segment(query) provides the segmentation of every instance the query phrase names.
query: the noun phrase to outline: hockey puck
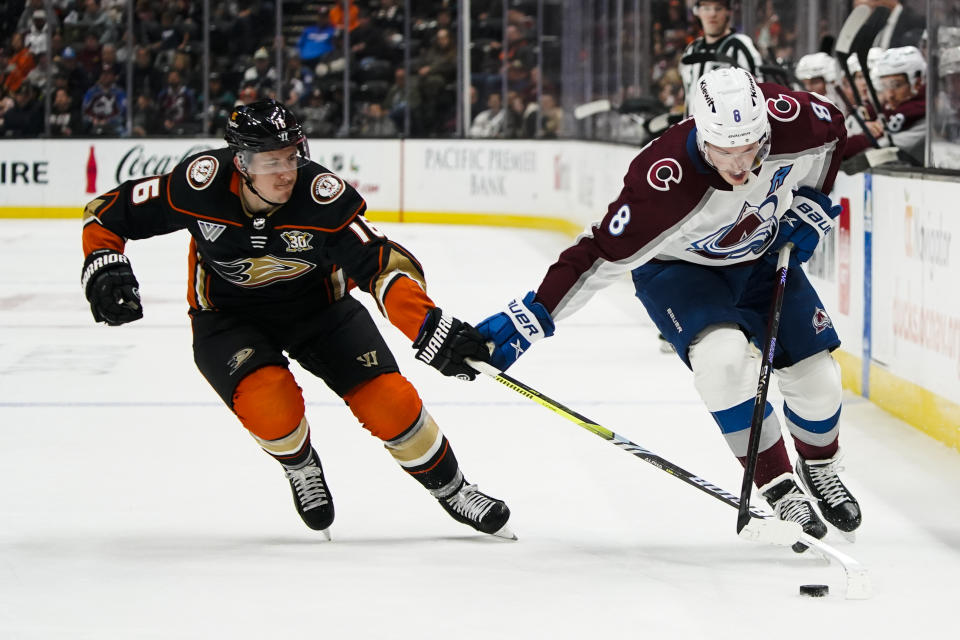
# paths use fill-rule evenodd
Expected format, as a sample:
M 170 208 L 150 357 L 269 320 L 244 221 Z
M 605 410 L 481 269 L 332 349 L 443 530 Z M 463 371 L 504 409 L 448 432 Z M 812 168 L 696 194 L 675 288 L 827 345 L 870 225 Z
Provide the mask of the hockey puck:
M 799 592 L 802 595 L 812 597 L 824 597 L 828 595 L 829 591 L 828 585 L 810 584 L 800 585 Z

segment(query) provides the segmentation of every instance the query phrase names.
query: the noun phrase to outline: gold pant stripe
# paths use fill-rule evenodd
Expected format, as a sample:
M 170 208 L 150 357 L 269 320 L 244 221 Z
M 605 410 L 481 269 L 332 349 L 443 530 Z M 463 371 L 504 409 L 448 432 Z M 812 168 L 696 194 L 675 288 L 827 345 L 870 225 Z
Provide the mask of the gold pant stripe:
M 276 456 L 282 456 L 291 455 L 299 451 L 309 437 L 309 424 L 304 416 L 295 430 L 285 437 L 273 440 L 266 440 L 251 434 L 261 447 L 269 453 Z
M 384 445 L 401 466 L 408 467 L 415 467 L 426 463 L 439 449 L 443 440 L 443 435 L 438 426 L 429 414 L 424 411 L 417 427 L 400 442 L 388 443 Z

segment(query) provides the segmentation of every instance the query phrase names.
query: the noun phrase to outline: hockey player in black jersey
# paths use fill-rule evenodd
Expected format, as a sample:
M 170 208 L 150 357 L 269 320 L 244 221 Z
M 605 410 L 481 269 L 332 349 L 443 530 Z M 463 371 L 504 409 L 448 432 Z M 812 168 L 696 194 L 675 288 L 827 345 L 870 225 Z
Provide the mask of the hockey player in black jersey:
M 91 201 L 84 211 L 82 284 L 95 320 L 117 326 L 143 317 L 138 281 L 124 252 L 126 242 L 186 229 L 190 234 L 188 303 L 193 332 L 194 359 L 200 371 L 257 442 L 284 467 L 299 515 L 310 528 L 326 532 L 334 520 L 334 506 L 317 451 L 312 447 L 302 393 L 288 367 L 288 357 L 322 380 L 345 402 L 362 425 L 380 440 L 403 469 L 423 485 L 453 518 L 482 532 L 512 538 L 507 523 L 510 513 L 505 503 L 481 492 L 464 478 L 452 449 L 410 382 L 399 373 L 398 365 L 366 309 L 349 292 L 358 287 L 373 296 L 380 311 L 413 342 L 418 358 L 449 376 L 473 378 L 477 373 L 462 362 L 464 357 L 487 357 L 474 351 L 476 329 L 442 312 L 426 294 L 423 269 L 410 252 L 391 240 L 365 219 L 365 200 L 339 176 L 310 160 L 306 139 L 294 114 L 279 102 L 267 100 L 236 108 L 227 122 L 227 148 L 206 151 L 185 159 L 168 174 L 129 181 Z

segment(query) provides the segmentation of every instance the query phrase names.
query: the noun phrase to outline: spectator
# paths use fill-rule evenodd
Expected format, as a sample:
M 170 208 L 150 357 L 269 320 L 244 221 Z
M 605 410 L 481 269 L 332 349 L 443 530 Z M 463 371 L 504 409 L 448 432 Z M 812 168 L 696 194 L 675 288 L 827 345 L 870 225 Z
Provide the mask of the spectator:
M 312 138 L 323 137 L 334 137 L 339 127 L 339 115 L 340 111 L 337 105 L 325 100 L 322 91 L 318 88 L 314 88 L 307 99 L 307 104 L 301 108 L 301 122 L 307 135 Z
M 421 58 L 418 70 L 418 87 L 422 101 L 422 115 L 424 123 L 434 123 L 433 130 L 426 133 L 440 133 L 443 125 L 436 126 L 444 121 L 447 111 L 455 104 L 452 85 L 456 77 L 457 55 L 449 30 L 439 29 L 436 34 L 434 42 Z
M 85 35 L 83 39 L 83 45 L 77 53 L 77 59 L 78 63 L 86 74 L 91 78 L 98 77 L 100 70 L 103 67 L 100 41 L 95 33 L 90 32 Z
M 317 23 L 305 28 L 298 41 L 298 49 L 302 63 L 313 70 L 317 63 L 324 60 L 334 51 L 336 30 L 330 19 L 330 8 L 326 5 L 320 5 L 317 12 Z
M 118 61 L 117 47 L 112 43 L 104 43 L 101 47 L 101 66 L 109 66 L 113 69 L 114 73 L 118 78 L 125 70 Z
M 134 58 L 133 71 L 133 81 L 132 88 L 134 96 L 138 96 L 142 95 L 153 96 L 159 94 L 162 88 L 162 72 L 153 65 L 152 55 L 149 48 L 145 46 L 139 46 L 136 50 Z
M 119 31 L 118 26 L 108 12 L 103 11 L 98 0 L 84 0 L 69 13 L 64 20 L 65 28 L 70 27 L 75 34 L 91 34 L 98 39 L 98 43 L 116 42 L 119 38 Z
M 33 11 L 29 28 L 25 34 L 25 45 L 35 57 L 47 52 L 47 42 L 50 31 L 47 21 L 47 15 L 45 10 L 41 8 Z
M 79 64 L 76 54 L 73 48 L 68 46 L 64 48 L 60 57 L 59 66 L 60 71 L 66 79 L 66 85 L 72 101 L 74 105 L 80 104 L 86 91 L 92 83 L 91 78 Z
M 98 81 L 87 91 L 84 97 L 82 105 L 82 114 L 84 126 L 88 134 L 96 136 L 121 136 L 125 133 L 126 95 L 124 91 L 115 85 L 116 77 L 111 66 L 103 66 Z
M 383 30 L 372 21 L 369 12 L 364 9 L 358 12 L 356 28 L 351 30 L 350 37 L 350 48 L 355 58 L 366 58 L 389 59 L 391 54 L 390 48 L 387 44 Z
M 342 4 L 339 0 L 330 8 L 330 20 L 334 27 L 340 30 L 344 29 L 344 16 Z M 351 32 L 357 27 L 359 10 L 353 0 L 350 0 L 348 5 L 349 19 L 349 29 Z
M 3 114 L 3 124 L 0 128 L 0 134 L 6 137 L 27 138 L 34 138 L 40 136 L 44 131 L 44 113 L 43 104 L 37 99 L 37 95 L 33 87 L 27 83 L 23 83 L 14 94 L 15 105 Z
M 49 58 L 45 50 L 36 56 L 36 65 L 28 74 L 24 83 L 31 85 L 39 96 L 44 96 L 53 72 L 53 70 L 49 62 Z
M 286 98 L 285 102 L 288 106 L 299 105 L 305 99 L 312 89 L 315 77 L 312 69 L 302 65 L 298 49 L 291 49 L 288 53 L 287 63 L 284 68 L 284 94 Z
M 509 138 L 521 138 L 526 137 L 526 133 L 524 126 L 527 105 L 524 101 L 523 97 L 512 91 L 507 93 L 507 106 L 504 133 L 504 137 Z
M 210 128 L 207 133 L 215 137 L 221 137 L 226 127 L 226 121 L 233 109 L 236 102 L 236 95 L 224 85 L 222 77 L 219 73 L 215 72 L 210 74 L 209 83 L 209 108 Z
M 162 115 L 161 133 L 168 135 L 184 135 L 198 131 L 194 117 L 196 113 L 196 99 L 192 90 L 183 84 L 179 71 L 171 70 L 167 75 L 167 85 L 157 97 L 157 107 Z
M 20 13 L 15 28 L 10 32 L 18 32 L 26 34 L 31 27 L 32 21 L 36 11 L 40 10 L 45 12 L 45 0 L 28 0 L 25 4 L 19 3 L 24 8 Z M 11 12 L 15 11 L 16 3 L 9 3 Z M 58 26 L 54 23 L 54 27 Z
M 379 138 L 396 137 L 398 132 L 396 127 L 381 104 L 377 102 L 371 102 L 366 105 L 364 109 L 359 128 L 358 133 L 361 137 L 372 137 Z
M 141 94 L 136 97 L 134 110 L 132 118 L 132 135 L 136 137 L 144 137 L 157 135 L 161 133 L 159 125 L 162 116 L 154 100 L 147 94 Z
M 554 139 L 560 137 L 563 133 L 564 110 L 557 103 L 555 96 L 549 93 L 543 93 L 540 100 L 542 114 L 541 127 L 538 137 L 546 139 Z
M 265 47 L 258 48 L 253 56 L 253 65 L 247 68 L 244 73 L 242 82 L 244 86 L 253 86 L 257 89 L 258 95 L 263 96 L 270 92 L 274 89 L 276 82 L 276 71 L 274 67 L 270 65 L 270 54 Z
M 18 32 L 11 35 L 9 56 L 6 67 L 7 74 L 4 80 L 4 88 L 11 94 L 16 93 L 29 73 L 37 65 L 33 55 L 25 46 L 23 34 Z
M 421 102 L 419 91 L 412 83 L 407 90 L 406 73 L 403 67 L 399 67 L 394 70 L 394 81 L 388 90 L 383 102 L 385 108 L 399 131 L 404 131 L 407 107 L 409 106 L 412 130 L 417 131 L 417 116 Z
M 470 127 L 469 132 L 470 137 L 475 138 L 491 138 L 502 137 L 504 132 L 504 124 L 505 114 L 502 108 L 500 93 L 490 93 L 487 98 L 487 108 L 479 113 L 474 119 Z
M 49 119 L 50 137 L 69 137 L 81 134 L 81 124 L 79 111 L 71 98 L 69 91 L 65 88 L 57 88 L 54 92 Z

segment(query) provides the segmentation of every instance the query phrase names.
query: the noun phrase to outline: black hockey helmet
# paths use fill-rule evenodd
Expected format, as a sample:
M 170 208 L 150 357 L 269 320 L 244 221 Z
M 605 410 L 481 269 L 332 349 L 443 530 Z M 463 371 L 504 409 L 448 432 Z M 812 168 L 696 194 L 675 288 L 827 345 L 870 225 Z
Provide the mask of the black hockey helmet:
M 273 99 L 267 99 L 236 107 L 228 118 L 224 139 L 240 160 L 246 170 L 250 169 L 253 154 L 296 146 L 299 160 L 297 166 L 302 166 L 309 162 L 309 152 L 306 139 L 301 126 L 293 112 L 283 104 Z

